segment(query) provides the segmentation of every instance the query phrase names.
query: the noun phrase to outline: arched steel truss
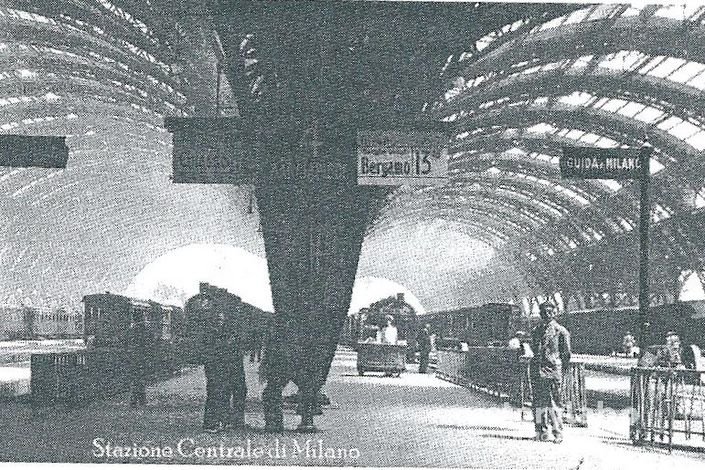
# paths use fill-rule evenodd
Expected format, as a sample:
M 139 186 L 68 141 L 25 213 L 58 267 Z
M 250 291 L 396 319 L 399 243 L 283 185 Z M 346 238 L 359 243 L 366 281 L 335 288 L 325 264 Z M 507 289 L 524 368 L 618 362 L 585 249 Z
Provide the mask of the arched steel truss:
M 575 293 L 630 291 L 636 287 L 638 183 L 622 182 L 615 191 L 597 181 L 561 180 L 556 161 L 563 145 L 590 145 L 557 132 L 531 132 L 531 128 L 541 124 L 556 129 L 573 129 L 608 139 L 615 145 L 642 147 L 646 136 L 661 169 L 653 175 L 653 186 L 652 283 L 657 292 L 672 291 L 682 270 L 704 270 L 702 239 L 691 226 L 702 220 L 700 210 L 686 195 L 698 193 L 705 186 L 704 143 L 687 141 L 665 128 L 664 122 L 674 117 L 705 130 L 705 99 L 701 89 L 675 78 L 653 76 L 639 68 L 654 62 L 680 60 L 694 70 L 705 71 L 705 8 L 678 21 L 664 16 L 662 7 L 645 7 L 637 11 L 626 5 L 602 5 L 585 8 L 581 18 L 569 24 L 558 19 L 541 28 L 534 20 L 494 40 L 484 51 L 472 50 L 463 56 L 450 59 L 445 75 L 448 92 L 445 98 L 431 105 L 431 113 L 454 123 L 457 134 L 450 163 L 451 181 L 447 188 L 437 187 L 417 198 L 407 193 L 391 204 L 399 207 L 377 221 L 383 226 L 394 217 L 420 217 L 436 209 L 439 217 L 462 222 L 471 218 L 474 231 L 482 231 L 483 224 L 506 235 L 496 239 L 501 256 L 521 265 L 542 290 Z M 591 106 L 618 99 L 639 109 L 649 108 L 655 119 L 640 119 Z M 494 190 L 503 183 L 529 195 L 535 202 L 486 197 L 477 187 Z M 545 223 L 524 225 L 527 212 L 546 219 Z M 554 183 L 553 190 L 536 182 L 516 175 L 528 175 Z M 568 98 L 580 94 L 591 98 L 587 103 L 570 103 Z M 627 66 L 613 65 L 620 54 L 634 62 Z M 483 209 L 496 215 L 491 218 L 474 210 L 480 197 Z M 542 203 L 551 205 L 569 216 L 540 209 Z M 513 222 L 503 229 L 497 222 L 497 217 Z M 577 193 L 580 197 L 566 197 L 565 188 Z M 420 205 L 410 212 L 405 209 L 409 204 Z M 586 21 L 592 15 L 600 18 Z

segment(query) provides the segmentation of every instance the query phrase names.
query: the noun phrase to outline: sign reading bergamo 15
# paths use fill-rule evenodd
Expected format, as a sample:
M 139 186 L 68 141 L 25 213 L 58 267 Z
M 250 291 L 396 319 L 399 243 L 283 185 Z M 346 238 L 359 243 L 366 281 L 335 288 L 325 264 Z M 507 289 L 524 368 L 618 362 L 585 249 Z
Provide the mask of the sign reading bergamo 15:
M 361 185 L 433 185 L 446 183 L 448 177 L 448 135 L 442 132 L 430 131 L 402 130 L 359 130 L 357 134 L 357 182 Z

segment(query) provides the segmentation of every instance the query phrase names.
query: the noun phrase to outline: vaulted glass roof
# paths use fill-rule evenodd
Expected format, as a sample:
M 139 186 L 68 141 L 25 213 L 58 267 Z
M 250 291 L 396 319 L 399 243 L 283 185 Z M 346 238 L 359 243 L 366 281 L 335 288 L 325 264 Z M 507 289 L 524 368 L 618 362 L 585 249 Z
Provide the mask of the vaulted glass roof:
M 547 21 L 529 17 L 516 20 L 479 38 L 474 48 L 447 58 L 444 71 L 445 92 L 426 107 L 429 113 L 455 126 L 450 164 L 451 184 L 424 192 L 429 211 L 442 207 L 446 219 L 458 219 L 467 205 L 479 200 L 493 212 L 513 222 L 499 227 L 485 214 L 472 217 L 478 234 L 490 226 L 503 234 L 493 238 L 496 247 L 509 258 L 521 258 L 538 267 L 549 259 L 581 252 L 586 264 L 609 258 L 626 238 L 633 240 L 638 224 L 638 183 L 627 180 L 561 180 L 558 163 L 563 144 L 609 148 L 652 146 L 652 216 L 655 244 L 668 243 L 662 233 L 678 227 L 691 251 L 675 260 L 671 257 L 662 258 L 661 270 L 677 269 L 699 263 L 702 244 L 690 243 L 691 229 L 679 225 L 691 223 L 703 206 L 705 131 L 705 57 L 703 53 L 705 6 L 662 6 L 598 5 L 585 7 Z M 378 223 L 383 227 L 392 217 L 405 217 L 405 207 L 421 202 L 412 191 L 394 199 Z M 496 195 L 504 201 L 484 200 L 479 190 Z M 557 277 L 566 263 L 548 263 Z M 516 228 L 528 216 L 537 224 Z M 506 203 L 515 207 L 507 215 Z
M 390 195 L 367 237 L 381 239 L 397 230 L 440 221 L 449 230 L 459 231 L 492 247 L 499 262 L 519 265 L 544 283 L 557 282 L 568 268 L 577 279 L 615 264 L 634 267 L 635 243 L 638 227 L 639 184 L 631 181 L 561 179 L 558 164 L 563 144 L 610 148 L 652 146 L 652 204 L 654 277 L 673 277 L 669 270 L 703 268 L 704 246 L 699 230 L 705 199 L 705 6 L 646 6 L 602 5 L 562 7 L 560 14 L 549 4 L 546 17 L 535 10 L 513 11 L 497 29 L 468 17 L 468 41 L 439 57 L 439 70 L 423 71 L 436 83 L 425 105 L 417 110 L 420 117 L 447 122 L 454 127 L 448 185 L 425 188 L 402 187 Z M 0 7 L 0 133 L 67 135 L 71 151 L 69 168 L 62 170 L 0 168 L 0 210 L 8 222 L 0 231 L 0 268 L 8 273 L 0 287 L 0 297 L 31 279 L 39 290 L 60 292 L 63 278 L 79 293 L 123 284 L 133 276 L 142 263 L 169 248 L 198 241 L 249 244 L 253 252 L 263 253 L 256 220 L 234 220 L 239 193 L 248 189 L 176 186 L 169 181 L 171 160 L 170 135 L 162 128 L 163 116 L 215 115 L 218 62 L 225 59 L 214 26 L 202 11 L 164 15 L 166 0 L 105 0 L 64 2 L 13 0 Z M 221 77 L 220 109 L 235 110 L 233 87 L 241 86 L 256 97 L 265 96 L 276 84 L 267 81 L 266 50 L 260 50 L 252 35 L 245 35 L 240 45 L 244 85 Z M 184 225 L 205 225 L 201 231 L 185 231 Z M 346 81 L 367 79 L 344 75 Z M 384 83 L 394 88 L 396 76 Z M 363 49 L 364 37 L 354 46 Z

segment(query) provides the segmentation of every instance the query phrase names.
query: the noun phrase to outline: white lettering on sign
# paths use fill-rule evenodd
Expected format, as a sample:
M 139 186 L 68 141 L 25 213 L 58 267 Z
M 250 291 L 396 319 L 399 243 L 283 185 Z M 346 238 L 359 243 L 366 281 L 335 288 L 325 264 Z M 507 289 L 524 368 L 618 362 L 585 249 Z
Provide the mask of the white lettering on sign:
M 358 131 L 357 137 L 358 179 L 358 184 L 365 185 L 421 185 L 444 184 L 448 177 L 448 138 L 446 134 L 440 132 L 418 131 L 388 131 Z
M 649 161 L 648 156 L 641 149 L 625 148 L 611 148 L 607 149 L 597 148 L 563 146 L 563 155 L 558 159 L 562 177 L 567 178 L 594 179 L 640 179 L 644 177 L 645 163 Z
M 628 157 L 624 158 L 616 157 L 601 158 L 581 157 L 570 157 L 566 159 L 566 166 L 571 169 L 584 170 L 614 170 L 619 171 L 623 170 L 627 171 L 634 170 L 639 170 L 641 167 L 641 160 L 637 157 Z

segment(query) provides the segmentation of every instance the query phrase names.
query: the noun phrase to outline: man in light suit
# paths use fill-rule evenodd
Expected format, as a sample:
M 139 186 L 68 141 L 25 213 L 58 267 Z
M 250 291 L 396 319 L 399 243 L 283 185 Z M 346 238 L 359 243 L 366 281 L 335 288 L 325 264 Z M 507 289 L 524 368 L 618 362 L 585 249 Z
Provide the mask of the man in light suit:
M 551 302 L 544 302 L 540 307 L 541 323 L 532 330 L 532 348 L 535 356 L 531 359 L 532 405 L 533 405 L 536 440 L 545 441 L 550 441 L 549 426 L 552 427 L 554 442 L 559 443 L 563 441 L 563 430 L 560 389 L 563 371 L 569 370 L 571 353 L 569 332 L 554 319 L 556 308 Z

